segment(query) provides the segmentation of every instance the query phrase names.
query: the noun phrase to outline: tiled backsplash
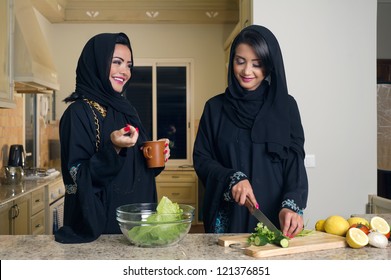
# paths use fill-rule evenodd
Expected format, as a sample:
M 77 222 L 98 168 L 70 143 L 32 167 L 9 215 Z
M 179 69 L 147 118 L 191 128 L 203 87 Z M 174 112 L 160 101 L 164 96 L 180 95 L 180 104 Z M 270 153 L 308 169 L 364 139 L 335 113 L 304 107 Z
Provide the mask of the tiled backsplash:
M 0 108 L 0 138 L 1 158 L 0 167 L 4 166 L 8 164 L 9 148 L 12 144 L 24 144 L 23 139 L 23 115 L 24 111 L 23 96 L 19 95 L 14 96 L 16 104 L 16 108 L 12 109 L 8 109 Z M 55 140 L 59 140 L 58 129 L 58 121 L 45 124 L 44 120 L 40 118 L 40 148 L 41 150 L 39 167 L 48 168 L 53 167 L 54 163 L 49 160 L 49 141 L 54 139 Z
M 15 144 L 24 144 L 23 141 L 23 97 L 19 96 L 15 96 L 16 108 L 14 109 L 8 109 L 0 108 L 0 138 L 1 158 L 0 167 L 4 166 L 8 164 L 9 149 L 10 145 Z

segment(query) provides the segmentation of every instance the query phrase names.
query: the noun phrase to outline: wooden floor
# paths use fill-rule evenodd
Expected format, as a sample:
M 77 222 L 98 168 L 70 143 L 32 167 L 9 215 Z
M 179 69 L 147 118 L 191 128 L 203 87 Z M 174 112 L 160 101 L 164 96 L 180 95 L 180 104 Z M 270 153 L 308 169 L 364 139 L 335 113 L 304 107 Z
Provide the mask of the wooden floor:
M 189 233 L 204 233 L 204 228 L 203 224 L 198 224 L 196 225 L 192 225 L 190 229 Z

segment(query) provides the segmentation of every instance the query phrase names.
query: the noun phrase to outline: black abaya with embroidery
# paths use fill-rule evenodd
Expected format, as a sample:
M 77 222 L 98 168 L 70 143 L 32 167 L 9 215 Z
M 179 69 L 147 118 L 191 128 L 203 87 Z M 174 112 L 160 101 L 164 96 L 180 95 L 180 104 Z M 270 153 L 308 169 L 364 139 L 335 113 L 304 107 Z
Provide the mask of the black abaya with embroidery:
M 159 174 L 162 169 L 148 169 L 140 147 L 147 138 L 135 108 L 128 101 L 124 96 L 112 89 L 109 79 L 110 64 L 118 34 L 99 34 L 89 40 L 84 48 L 79 60 L 76 72 L 76 91 L 65 100 L 74 102 L 65 110 L 60 122 L 61 163 L 63 180 L 66 188 L 64 216 L 64 226 L 55 233 L 55 240 L 62 243 L 79 243 L 93 241 L 102 234 L 116 234 L 121 232 L 116 219 L 116 208 L 121 205 L 132 203 L 147 202 L 156 202 L 157 198 L 155 180 L 155 176 Z M 110 139 L 110 132 L 126 127 L 127 123 L 139 128 L 139 137 L 135 146 L 128 148 L 122 148 L 118 155 Z M 97 110 L 86 103 L 85 99 L 96 102 L 108 111 L 105 117 Z M 97 129 L 96 120 L 92 111 L 95 110 L 95 114 L 99 121 L 99 128 L 100 144 L 97 150 Z
M 306 206 L 308 194 L 308 184 L 304 161 L 304 134 L 297 104 L 293 97 L 288 94 L 282 57 L 278 42 L 272 33 L 267 28 L 252 25 L 241 31 L 252 30 L 263 36 L 268 45 L 274 68 L 269 77 L 262 82 L 258 89 L 254 91 L 247 91 L 240 87 L 234 76 L 232 69 L 236 40 L 232 43 L 228 73 L 228 86 L 225 92 L 212 98 L 206 103 L 200 122 L 194 147 L 193 155 L 194 167 L 205 188 L 203 211 L 203 219 L 205 231 L 211 233 L 249 233 L 254 231 L 257 221 L 249 212 L 245 206 L 241 206 L 234 202 L 230 193 L 230 183 L 235 180 L 235 176 L 245 176 L 250 182 L 261 211 L 279 228 L 279 220 L 278 215 L 283 206 L 301 214 Z

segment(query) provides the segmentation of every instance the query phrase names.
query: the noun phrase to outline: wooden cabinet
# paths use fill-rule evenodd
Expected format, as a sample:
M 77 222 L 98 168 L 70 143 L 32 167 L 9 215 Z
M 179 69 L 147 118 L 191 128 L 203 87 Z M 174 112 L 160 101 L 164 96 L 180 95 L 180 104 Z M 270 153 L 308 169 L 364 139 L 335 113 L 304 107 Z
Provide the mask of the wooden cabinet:
M 11 213 L 11 209 L 13 206 L 13 202 L 10 202 L 0 205 L 0 234 L 3 235 L 7 235 L 11 234 L 11 225 L 12 220 L 10 217 Z
M 240 0 L 239 5 L 240 14 L 239 17 L 240 21 L 240 25 L 241 29 L 248 26 L 252 24 L 253 20 L 251 19 L 253 18 L 252 13 L 252 1 L 254 0 Z
M 4 1 L 0 1 L 0 66 L 0 108 L 15 108 L 16 105 L 13 99 L 13 77 L 12 73 L 13 53 L 12 55 L 13 47 L 13 41 L 12 32 L 14 19 L 13 12 L 13 0 L 6 0 Z
M 14 205 L 12 210 L 13 228 L 12 234 L 17 235 L 23 235 L 30 234 L 30 230 L 31 202 L 31 195 L 27 194 L 19 198 L 14 201 Z
M 192 205 L 195 209 L 195 215 L 193 223 L 195 224 L 199 222 L 198 219 L 198 214 L 199 210 L 198 205 L 198 179 L 194 171 L 189 171 L 165 170 L 156 178 L 158 198 L 158 202 L 164 196 L 168 197 L 171 201 L 179 203 Z
M 4 204 L 0 206 L 0 234 L 23 235 L 30 234 L 30 229 L 31 197 L 30 193 L 25 195 L 10 202 Z
M 30 233 L 34 235 L 43 234 L 45 234 L 45 205 L 44 188 L 41 188 L 37 190 L 32 192 L 31 199 L 31 215 L 30 219 L 31 223 Z
M 231 45 L 236 36 L 239 34 L 242 29 L 248 26 L 253 24 L 253 0 L 239 0 L 239 21 L 238 23 L 225 41 L 224 44 L 225 59 L 226 65 L 226 70 L 228 70 L 228 67 L 230 52 Z

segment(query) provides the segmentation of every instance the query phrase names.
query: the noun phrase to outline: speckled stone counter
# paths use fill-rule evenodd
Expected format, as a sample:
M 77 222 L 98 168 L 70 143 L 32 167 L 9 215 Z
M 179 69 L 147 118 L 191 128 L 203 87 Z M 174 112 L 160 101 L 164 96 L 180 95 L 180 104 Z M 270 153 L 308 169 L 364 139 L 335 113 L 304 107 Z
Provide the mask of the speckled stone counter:
M 245 255 L 243 251 L 226 247 L 219 246 L 217 243 L 219 235 L 211 234 L 188 234 L 183 241 L 173 247 L 161 248 L 140 248 L 129 244 L 126 238 L 122 235 L 104 235 L 95 241 L 90 243 L 82 244 L 61 244 L 54 241 L 53 236 L 44 235 L 36 236 L 0 236 L 0 260 L 48 260 L 102 260 L 106 259 L 111 260 L 223 260 L 238 260 L 255 259 Z M 292 254 L 269 258 L 263 258 L 270 260 L 364 260 L 391 260 L 391 246 L 389 241 L 389 246 L 385 249 L 372 248 L 368 246 L 360 249 L 344 248 L 326 250 L 296 254 Z
M 43 187 L 58 180 L 62 180 L 61 175 L 54 174 L 53 176 L 43 177 L 45 178 L 34 180 L 24 180 L 21 184 L 17 185 L 0 185 L 0 206 L 8 202 L 16 199 L 33 191 Z

